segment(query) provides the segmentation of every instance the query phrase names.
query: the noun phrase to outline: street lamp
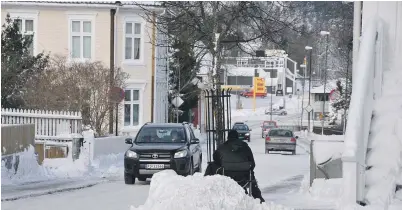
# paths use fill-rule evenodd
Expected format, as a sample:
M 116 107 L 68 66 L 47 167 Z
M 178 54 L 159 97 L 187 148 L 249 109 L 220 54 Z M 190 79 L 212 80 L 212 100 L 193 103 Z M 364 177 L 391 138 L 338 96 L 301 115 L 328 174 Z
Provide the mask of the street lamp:
M 305 64 L 301 64 L 300 67 L 304 69 L 303 72 L 303 76 L 302 91 L 302 102 L 301 109 L 302 107 L 301 114 L 301 120 L 300 129 L 301 131 L 303 126 L 303 122 L 304 106 L 304 93 L 305 87 L 306 71 L 306 66 Z
M 310 51 L 309 72 L 309 93 L 308 102 L 308 106 L 311 107 L 311 78 L 312 72 L 311 74 L 312 70 L 312 49 L 314 49 L 310 46 L 306 46 L 305 49 L 305 50 Z M 311 127 L 310 123 L 311 119 L 310 111 L 308 114 L 308 129 L 309 133 L 311 131 Z
M 325 106 L 326 98 L 327 100 L 325 93 L 326 95 L 326 90 L 327 76 L 328 66 L 327 64 L 328 52 L 329 38 L 330 32 L 326 31 L 321 31 L 320 34 L 322 36 L 326 36 L 326 47 L 325 62 L 324 79 L 324 97 L 322 109 L 322 135 L 324 135 L 324 130 L 325 114 Z M 328 98 L 329 100 L 329 97 Z

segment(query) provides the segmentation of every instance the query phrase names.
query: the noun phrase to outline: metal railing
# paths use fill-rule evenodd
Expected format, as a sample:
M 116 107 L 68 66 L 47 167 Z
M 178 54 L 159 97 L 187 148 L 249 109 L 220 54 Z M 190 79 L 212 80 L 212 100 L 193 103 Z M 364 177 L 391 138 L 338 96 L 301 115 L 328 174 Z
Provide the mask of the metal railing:
M 343 187 L 342 202 L 344 205 L 355 204 L 358 202 L 364 202 L 365 190 L 365 184 L 366 158 L 369 134 L 373 111 L 373 106 L 374 100 L 380 96 L 382 87 L 383 55 L 383 29 L 382 24 L 379 18 L 374 18 L 370 21 L 367 21 L 367 26 L 363 32 L 358 55 L 357 68 L 353 77 L 359 78 L 354 80 L 347 124 L 346 129 L 343 156 L 342 154 L 343 170 Z

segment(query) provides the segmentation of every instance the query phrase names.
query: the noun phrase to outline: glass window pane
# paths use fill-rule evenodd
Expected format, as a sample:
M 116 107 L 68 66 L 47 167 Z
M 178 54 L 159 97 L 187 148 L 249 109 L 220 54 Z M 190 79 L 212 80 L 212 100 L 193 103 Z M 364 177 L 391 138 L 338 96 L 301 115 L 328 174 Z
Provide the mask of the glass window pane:
M 90 33 L 91 31 L 91 22 L 89 21 L 84 21 L 83 24 L 83 32 L 87 32 Z
M 30 55 L 33 55 L 33 35 L 26 35 L 25 38 L 30 40 L 31 41 L 28 47 L 28 51 Z
M 125 59 L 132 59 L 132 38 L 126 37 L 125 42 Z
M 22 30 L 22 20 L 20 19 L 15 19 L 14 21 L 16 22 L 20 31 Z
M 135 34 L 141 34 L 141 24 L 139 23 L 135 23 L 135 32 L 134 30 Z
M 139 90 L 133 90 L 133 101 L 135 101 L 139 100 Z
M 134 59 L 140 59 L 140 38 L 135 38 L 134 41 Z
M 91 36 L 84 36 L 83 39 L 83 57 L 86 58 L 91 58 Z
M 78 36 L 73 36 L 72 39 L 72 48 L 71 52 L 72 54 L 72 58 L 80 58 L 80 37 Z
M 131 101 L 131 90 L 125 90 L 125 101 Z
M 131 114 L 130 115 L 131 111 L 130 113 L 131 109 L 131 105 L 129 104 L 125 104 L 124 107 L 124 125 L 126 126 L 130 126 L 130 122 Z
M 126 27 L 125 25 L 126 29 L 125 27 L 126 33 L 127 34 L 132 34 L 132 23 L 126 23 Z
M 135 126 L 139 125 L 139 104 L 133 104 L 133 117 L 132 115 L 133 122 L 133 126 Z
M 25 32 L 33 32 L 34 31 L 33 26 L 33 20 L 25 20 Z
M 72 32 L 80 32 L 80 21 L 72 21 Z

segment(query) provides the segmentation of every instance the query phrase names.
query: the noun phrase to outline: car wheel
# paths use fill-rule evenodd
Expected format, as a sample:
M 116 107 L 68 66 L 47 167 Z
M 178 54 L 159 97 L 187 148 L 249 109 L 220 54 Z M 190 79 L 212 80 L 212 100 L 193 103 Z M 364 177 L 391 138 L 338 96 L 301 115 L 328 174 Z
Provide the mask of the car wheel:
M 134 175 L 128 173 L 124 173 L 124 177 L 125 183 L 126 184 L 132 185 L 135 184 L 135 176 L 132 176 Z
M 295 155 L 296 153 L 295 149 L 293 152 L 292 150 L 292 155 Z
M 265 150 L 265 154 L 269 154 L 269 150 Z
M 189 171 L 187 175 L 193 175 L 194 173 L 194 166 L 193 161 L 191 158 Z
M 138 180 L 141 181 L 145 182 L 147 178 L 145 177 L 137 177 Z
M 202 156 L 200 156 L 200 159 L 199 164 L 196 171 L 195 172 L 203 173 L 202 172 Z
M 249 138 L 248 141 L 249 142 L 252 140 Z

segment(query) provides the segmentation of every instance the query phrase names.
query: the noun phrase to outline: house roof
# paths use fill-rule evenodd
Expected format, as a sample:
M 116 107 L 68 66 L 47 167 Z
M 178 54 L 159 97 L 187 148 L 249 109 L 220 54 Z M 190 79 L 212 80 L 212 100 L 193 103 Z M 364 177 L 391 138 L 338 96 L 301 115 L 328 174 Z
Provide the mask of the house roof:
M 89 5 L 106 7 L 115 7 L 116 5 L 125 6 L 137 7 L 141 6 L 152 7 L 161 7 L 160 3 L 156 1 L 143 1 L 139 2 L 133 1 L 2 1 L 1 4 L 4 5 L 36 5 L 51 6 L 64 5 L 69 6 L 67 5 L 76 6 L 87 6 Z

